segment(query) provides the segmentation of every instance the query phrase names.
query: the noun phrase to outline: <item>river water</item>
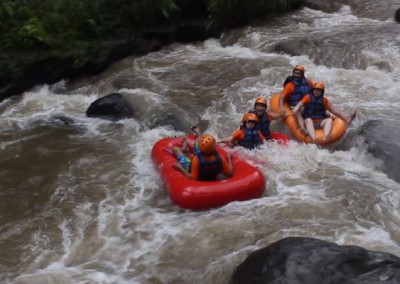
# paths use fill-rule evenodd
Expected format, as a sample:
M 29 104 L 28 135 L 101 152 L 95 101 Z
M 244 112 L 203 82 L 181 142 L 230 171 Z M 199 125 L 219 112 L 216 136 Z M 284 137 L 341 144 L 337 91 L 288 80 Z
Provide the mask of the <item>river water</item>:
M 228 283 L 234 268 L 251 252 L 287 236 L 305 236 L 392 253 L 400 257 L 400 185 L 383 174 L 381 163 L 368 154 L 364 141 L 344 139 L 328 149 L 292 142 L 286 148 L 276 144 L 267 145 L 246 154 L 264 162 L 257 164 L 267 177 L 267 190 L 262 198 L 243 202 L 234 202 L 220 208 L 198 212 L 181 209 L 171 203 L 150 157 L 152 145 L 163 137 L 184 134 L 169 127 L 149 128 L 152 122 L 168 114 L 178 115 L 185 125 L 199 124 L 203 130 L 222 138 L 230 135 L 245 111 L 251 108 L 255 97 L 260 95 L 268 97 L 281 90 L 283 81 L 295 64 L 305 65 L 308 78 L 325 82 L 327 97 L 346 113 L 355 108 L 359 113 L 346 134 L 352 136 L 365 122 L 372 119 L 393 119 L 399 117 L 400 83 L 400 40 L 399 25 L 393 21 L 394 9 L 400 7 L 399 1 L 354 1 L 353 6 L 340 4 L 338 10 L 325 12 L 305 8 L 277 19 L 228 32 L 220 38 L 192 44 L 176 44 L 139 58 L 127 58 L 115 64 L 101 75 L 71 83 L 63 81 L 51 86 L 39 86 L 20 97 L 0 103 L 0 143 L 1 147 L 0 168 L 0 283 Z M 136 101 L 138 118 L 113 122 L 85 116 L 86 108 L 96 99 L 114 91 L 132 94 Z M 277 121 L 271 126 L 274 131 L 286 132 L 282 122 Z

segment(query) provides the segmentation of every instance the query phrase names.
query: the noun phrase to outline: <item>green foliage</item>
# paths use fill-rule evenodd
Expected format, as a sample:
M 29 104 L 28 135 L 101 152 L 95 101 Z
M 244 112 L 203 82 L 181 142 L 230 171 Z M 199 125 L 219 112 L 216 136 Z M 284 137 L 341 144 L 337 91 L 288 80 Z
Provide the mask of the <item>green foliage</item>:
M 134 1 L 130 1 L 133 3 L 130 6 L 128 11 L 132 14 L 136 22 L 148 25 L 155 21 L 160 21 L 161 17 L 169 18 L 171 12 L 178 9 L 176 5 L 175 0 L 138 0 Z
M 52 40 L 49 35 L 45 30 L 42 23 L 38 18 L 35 17 L 30 19 L 19 29 L 17 34 L 18 38 L 21 42 L 19 43 L 25 43 L 29 46 L 38 45 L 44 44 L 42 45 L 47 45 L 51 44 Z
M 5 0 L 0 5 L 0 19 L 2 19 L 4 17 L 13 17 L 15 13 L 15 4 L 13 1 L 9 1 Z
M 122 32 L 135 27 L 153 25 L 155 21 L 159 21 L 169 17 L 170 13 L 178 8 L 175 4 L 175 0 L 67 0 L 2 0 L 0 4 L 0 21 L 2 36 L 0 42 L 3 46 L 16 48 L 21 45 L 28 48 L 48 46 L 61 47 L 68 41 L 98 38 L 99 36 L 109 38 L 117 36 Z
M 190 1 L 202 1 L 202 11 L 196 12 L 209 18 L 209 24 L 227 27 L 250 20 L 248 15 L 268 13 L 272 13 L 288 9 L 294 0 L 0 0 L 0 66 L 1 72 L 11 71 L 28 62 L 37 60 L 37 53 L 64 58 L 69 57 L 74 58 L 77 66 L 83 65 L 90 58 L 107 53 L 113 44 L 124 39 L 128 34 L 132 35 L 143 29 L 163 26 L 176 19 L 172 18 L 181 12 L 180 16 L 185 15 L 184 9 L 195 3 Z M 15 55 L 15 51 L 19 52 L 22 56 Z
M 127 32 L 133 33 L 138 29 L 156 25 L 168 18 L 173 10 L 178 9 L 174 0 L 0 0 L 0 54 L 1 69 L 15 69 L 15 65 L 10 55 L 16 50 L 28 52 L 35 50 L 49 50 L 48 56 L 74 57 L 77 65 L 81 65 L 85 63 L 88 57 L 105 49 L 109 51 L 109 42 L 123 38 Z M 19 60 L 17 56 L 14 60 Z

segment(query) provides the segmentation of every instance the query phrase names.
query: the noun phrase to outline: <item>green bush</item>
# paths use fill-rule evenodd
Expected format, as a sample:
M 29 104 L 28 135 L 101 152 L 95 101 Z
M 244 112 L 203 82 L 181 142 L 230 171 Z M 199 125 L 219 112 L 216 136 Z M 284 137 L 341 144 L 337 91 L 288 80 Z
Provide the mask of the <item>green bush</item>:
M 175 19 L 171 19 L 180 13 L 185 14 L 180 7 L 192 3 L 189 1 L 202 1 L 205 17 L 209 19 L 209 26 L 216 25 L 224 27 L 230 27 L 238 23 L 245 22 L 256 10 L 259 15 L 287 10 L 294 0 L 137 0 L 0 0 L 0 66 L 1 72 L 12 71 L 25 64 L 37 60 L 37 53 L 46 56 L 74 57 L 77 65 L 83 65 L 89 56 L 98 53 L 104 53 L 112 46 L 112 42 L 120 41 L 129 34 L 134 35 L 138 33 L 143 29 L 164 26 Z

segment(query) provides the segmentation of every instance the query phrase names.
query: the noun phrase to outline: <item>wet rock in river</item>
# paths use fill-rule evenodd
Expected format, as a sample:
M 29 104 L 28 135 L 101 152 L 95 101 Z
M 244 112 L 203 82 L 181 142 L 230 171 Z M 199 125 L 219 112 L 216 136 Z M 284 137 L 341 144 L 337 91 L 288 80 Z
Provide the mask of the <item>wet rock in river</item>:
M 321 240 L 311 238 L 297 237 L 289 237 L 274 243 L 264 248 L 251 253 L 236 269 L 231 280 L 231 284 L 268 284 L 272 283 L 309 284 L 335 284 L 380 283 L 391 284 L 400 283 L 400 258 L 388 253 L 369 251 L 360 247 L 354 246 L 341 246 Z
M 86 111 L 86 115 L 89 117 L 98 117 L 113 120 L 117 120 L 127 118 L 132 118 L 134 114 L 133 108 L 129 100 L 126 99 L 122 94 L 118 93 L 113 93 L 98 99 L 90 104 L 89 108 Z
M 187 131 L 190 127 L 189 119 L 184 119 L 187 115 L 186 113 L 167 101 L 160 103 L 156 100 L 157 95 L 153 93 L 145 91 L 142 91 L 138 93 L 114 93 L 107 95 L 92 102 L 86 112 L 87 117 L 96 117 L 116 121 L 121 119 L 132 118 L 136 119 L 145 128 L 154 128 L 160 126 L 170 126 L 174 129 L 180 131 Z
M 400 126 L 397 121 L 385 120 L 370 120 L 365 123 L 361 127 L 358 134 L 363 137 L 370 153 L 376 158 L 381 160 L 383 163 L 383 170 L 388 176 L 388 177 L 400 182 Z
M 400 24 L 400 8 L 396 10 L 395 15 L 395 21 L 399 22 Z

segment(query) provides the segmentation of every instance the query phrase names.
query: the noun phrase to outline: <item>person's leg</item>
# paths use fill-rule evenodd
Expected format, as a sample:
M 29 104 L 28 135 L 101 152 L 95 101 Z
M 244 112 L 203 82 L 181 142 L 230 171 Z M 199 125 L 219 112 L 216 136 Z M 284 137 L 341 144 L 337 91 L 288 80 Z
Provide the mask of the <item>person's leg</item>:
M 185 139 L 187 138 L 183 138 L 182 140 L 182 144 L 180 148 L 182 152 L 184 152 L 185 153 L 190 151 L 187 140 Z
M 307 136 L 309 133 L 305 126 L 305 122 L 301 112 L 300 111 L 296 113 L 296 117 L 298 124 L 303 135 Z
M 177 159 L 177 164 L 179 164 L 185 169 L 188 173 L 190 170 L 191 159 L 189 158 L 183 153 L 181 148 L 176 146 L 172 148 L 173 153 Z
M 350 125 L 352 121 L 356 118 L 357 113 L 356 110 L 353 110 L 348 117 L 346 121 L 348 125 Z
M 323 134 L 324 132 L 323 141 L 325 142 L 330 140 L 331 136 L 332 122 L 332 118 L 326 118 L 321 122 L 321 126 L 323 129 Z
M 184 155 L 184 154 L 181 147 L 178 147 L 176 146 L 172 148 L 172 151 L 175 157 L 177 158 L 183 155 Z
M 311 138 L 314 143 L 316 142 L 316 140 L 314 124 L 313 120 L 310 118 L 306 118 L 304 122 L 305 122 L 305 126 L 307 130 L 307 131 Z

